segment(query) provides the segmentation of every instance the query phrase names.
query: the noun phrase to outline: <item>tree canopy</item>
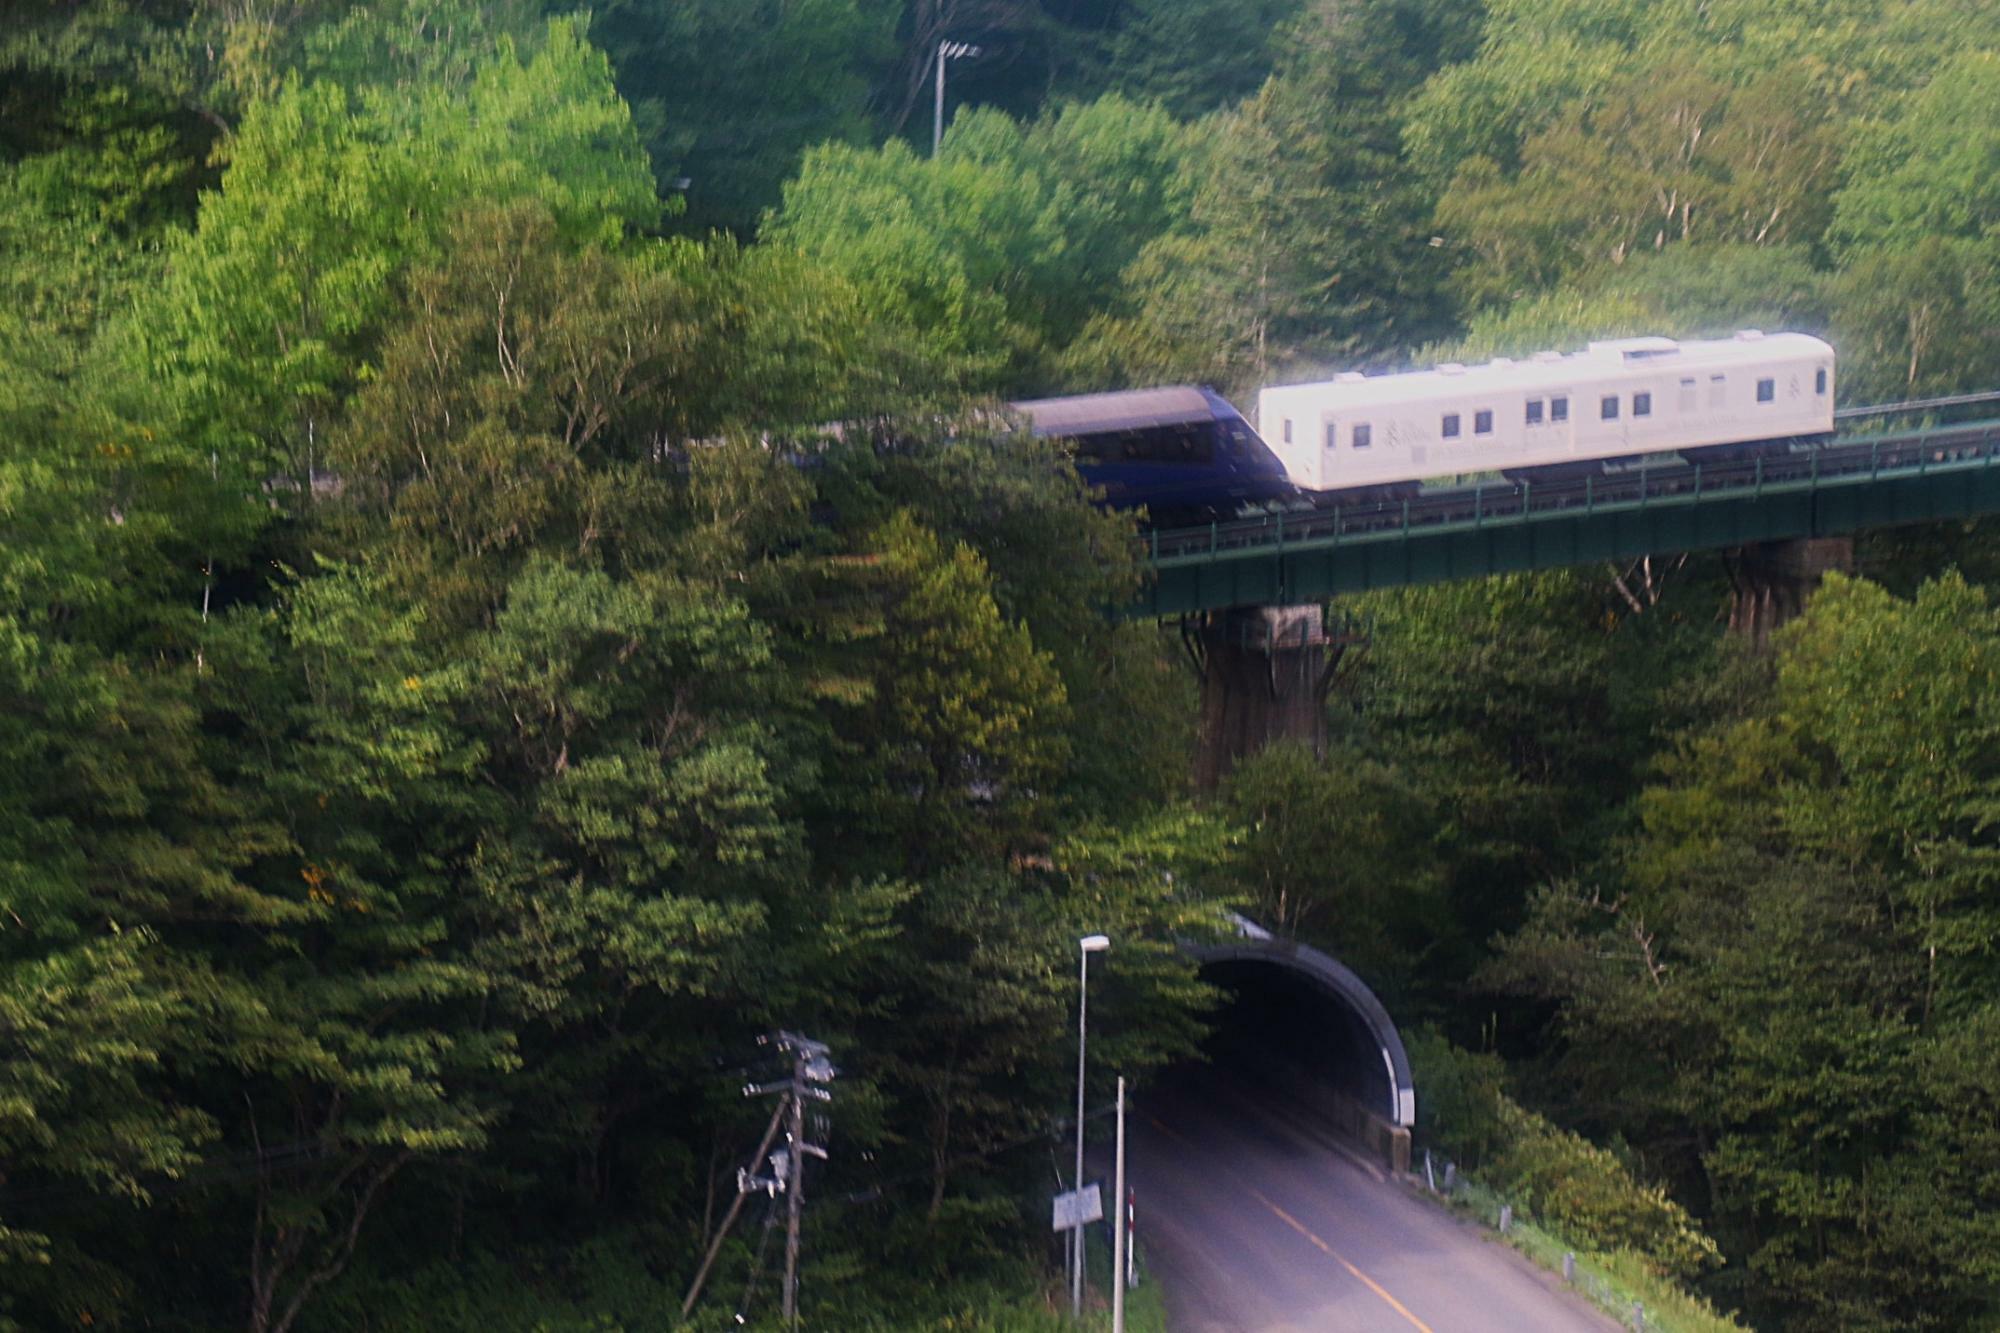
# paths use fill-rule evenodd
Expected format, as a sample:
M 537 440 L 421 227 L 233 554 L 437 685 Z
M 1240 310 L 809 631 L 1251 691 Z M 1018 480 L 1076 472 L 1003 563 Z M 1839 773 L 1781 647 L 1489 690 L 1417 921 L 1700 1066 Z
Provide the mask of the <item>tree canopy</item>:
M 1236 905 L 1343 957 L 1387 999 L 1444 1089 L 1422 1128 L 1548 1214 L 1772 1328 L 1972 1328 L 1992 1315 L 2000 928 L 1994 901 L 1999 554 L 1982 524 L 1876 534 L 1765 657 L 1723 634 L 1735 565 L 1685 556 L 1376 594 L 1339 609 L 1358 641 L 1328 695 L 1330 745 L 1256 755 L 1204 804 L 1188 790 L 1197 686 L 1174 627 L 1115 623 L 1143 576 L 1132 516 L 1099 508 L 1063 446 L 1016 430 L 1006 399 L 1187 381 L 1245 395 L 1276 379 L 1572 346 L 1603 335 L 1798 328 L 1836 343 L 1846 403 L 2000 388 L 2000 11 L 1949 1 L 1616 0 L 615 0 L 585 15 L 524 0 L 245 5 L 12 0 L 0 13 L 0 1328 L 654 1328 L 680 1298 L 761 1121 L 739 1088 L 774 1073 L 757 1038 L 783 1026 L 827 1040 L 840 1067 L 814 1265 L 827 1327 L 928 1327 L 1041 1283 L 1047 1145 L 1066 1131 L 1075 938 L 1117 937 L 1091 998 L 1093 1079 L 1147 1078 L 1197 1051 L 1219 996 L 1180 948 Z M 938 43 L 979 46 L 950 65 L 943 143 L 930 153 Z M 755 1241 L 723 1246 L 722 1281 L 754 1289 Z

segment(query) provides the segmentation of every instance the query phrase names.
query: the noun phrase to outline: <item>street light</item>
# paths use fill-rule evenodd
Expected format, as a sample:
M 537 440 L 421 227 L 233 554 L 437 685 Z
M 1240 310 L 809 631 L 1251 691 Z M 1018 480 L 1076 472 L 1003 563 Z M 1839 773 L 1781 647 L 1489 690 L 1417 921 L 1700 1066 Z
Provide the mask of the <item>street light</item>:
M 940 41 L 936 59 L 933 158 L 938 156 L 944 125 L 945 85 L 946 64 L 948 60 L 962 58 L 975 58 L 982 54 L 982 48 L 977 45 L 953 41 Z
M 1081 1206 L 1085 1124 L 1085 1068 L 1088 960 L 1090 954 L 1107 951 L 1112 943 L 1106 935 L 1094 934 L 1080 939 L 1079 1027 L 1077 1095 L 1075 1172 L 1073 1179 L 1078 1201 L 1078 1218 L 1082 1216 Z M 1085 1251 L 1085 1225 L 1079 1220 L 1072 1243 L 1072 1316 L 1080 1318 L 1081 1313 Z

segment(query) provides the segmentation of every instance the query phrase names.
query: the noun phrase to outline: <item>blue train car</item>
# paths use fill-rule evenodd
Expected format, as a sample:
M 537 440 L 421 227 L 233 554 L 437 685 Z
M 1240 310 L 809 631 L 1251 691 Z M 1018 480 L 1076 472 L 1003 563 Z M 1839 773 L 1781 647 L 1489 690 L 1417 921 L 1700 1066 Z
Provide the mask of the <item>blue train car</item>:
M 1103 490 L 1106 504 L 1119 508 L 1146 508 L 1154 525 L 1165 526 L 1229 516 L 1246 507 L 1293 499 L 1297 493 L 1281 461 L 1227 399 L 1204 387 L 1175 386 L 1014 402 L 1011 407 L 1028 418 L 1036 435 L 1072 441 L 1080 475 Z

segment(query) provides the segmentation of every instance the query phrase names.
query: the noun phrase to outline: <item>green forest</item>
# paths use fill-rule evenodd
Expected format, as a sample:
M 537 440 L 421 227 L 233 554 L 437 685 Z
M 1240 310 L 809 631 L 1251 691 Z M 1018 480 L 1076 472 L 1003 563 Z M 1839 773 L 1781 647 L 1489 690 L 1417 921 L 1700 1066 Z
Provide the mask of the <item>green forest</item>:
M 1008 426 L 996 403 L 1041 394 L 1202 381 L 1246 401 L 1274 379 L 1570 347 L 1600 336 L 1798 329 L 1834 343 L 1849 404 L 2000 388 L 2000 6 L 1928 0 L 605 0 L 589 12 L 520 0 L 0 0 L 0 1329 L 596 1330 L 668 1328 L 768 1109 L 741 1088 L 782 1071 L 758 1037 L 788 1027 L 828 1042 L 839 1070 L 808 1211 L 807 1324 L 835 1330 L 1026 1328 L 1047 1305 L 1049 1156 L 1068 1126 L 1078 935 L 1115 938 L 1091 994 L 1092 1105 L 1197 1051 L 1219 996 L 1178 948 L 1233 905 L 1342 957 L 1381 994 L 1411 1040 L 1426 1140 L 1532 1192 L 1541 1157 L 1567 1153 L 1618 1186 L 1577 1220 L 1758 1330 L 2000 1329 L 2000 534 L 1981 523 L 1875 532 L 1767 649 L 1729 634 L 1730 560 L 1707 554 L 1372 594 L 1341 605 L 1370 630 L 1329 701 L 1330 752 L 1271 748 L 1203 799 L 1190 789 L 1198 685 L 1174 627 L 1112 619 L 1143 579 L 1132 516 L 1098 509 L 1061 449 Z M 756 1242 L 731 1240 L 695 1327 L 732 1327 Z M 931 154 L 936 48 L 948 38 L 981 48 L 949 64 L 942 148 Z M 769 1277 L 748 1318 L 776 1322 Z

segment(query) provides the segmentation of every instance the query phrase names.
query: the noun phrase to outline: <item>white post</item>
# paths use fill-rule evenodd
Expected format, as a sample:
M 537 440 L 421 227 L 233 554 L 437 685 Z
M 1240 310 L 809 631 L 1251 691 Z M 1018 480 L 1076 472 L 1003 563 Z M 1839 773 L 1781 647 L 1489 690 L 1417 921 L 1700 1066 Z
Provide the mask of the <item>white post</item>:
M 944 42 L 940 41 L 937 49 L 935 83 L 934 126 L 932 157 L 937 157 L 940 148 L 944 122 L 946 51 Z
M 1080 955 L 1076 1120 L 1075 1187 L 1078 1192 L 1079 1219 L 1081 1215 L 1084 1157 L 1088 958 L 1091 953 L 1109 950 L 1111 939 L 1100 933 L 1081 938 L 1078 942 Z M 1072 1246 L 1072 1317 L 1081 1318 L 1085 1255 L 1085 1225 L 1078 1221 Z
M 1113 1201 L 1114 1217 L 1113 1239 L 1114 1243 L 1112 1317 L 1112 1333 L 1124 1333 L 1125 1278 L 1129 1240 L 1126 1230 L 1125 1189 L 1125 1079 L 1121 1076 L 1117 1081 L 1116 1146 Z
M 1087 1037 L 1087 980 L 1089 948 L 1082 948 L 1080 954 L 1079 1029 L 1074 1186 L 1078 1193 L 1080 1219 L 1083 1177 L 1085 1094 L 1085 1053 Z M 1072 1244 L 1072 1314 L 1080 1319 L 1084 1284 L 1085 1226 L 1080 1220 L 1075 1229 Z

